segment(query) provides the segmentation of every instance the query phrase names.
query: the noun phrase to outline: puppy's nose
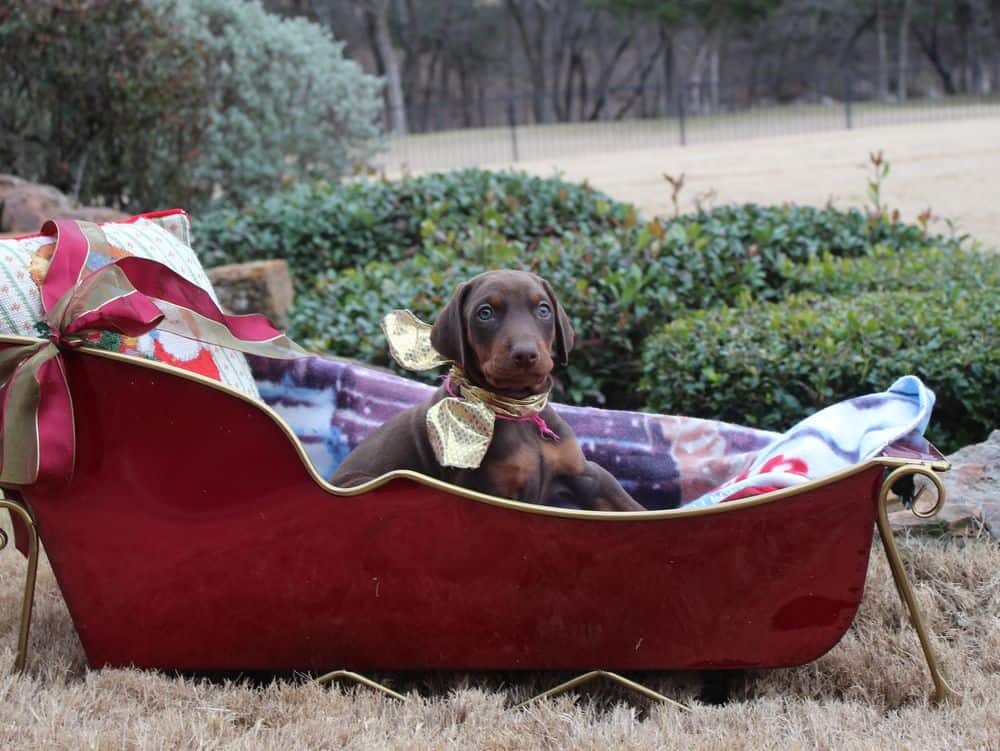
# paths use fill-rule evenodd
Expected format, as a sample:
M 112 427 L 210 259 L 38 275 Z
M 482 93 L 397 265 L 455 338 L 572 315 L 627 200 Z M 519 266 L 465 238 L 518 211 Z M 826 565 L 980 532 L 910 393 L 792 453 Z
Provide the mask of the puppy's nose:
M 537 347 L 533 344 L 517 344 L 512 347 L 511 356 L 516 365 L 523 368 L 531 368 L 538 360 L 538 352 Z

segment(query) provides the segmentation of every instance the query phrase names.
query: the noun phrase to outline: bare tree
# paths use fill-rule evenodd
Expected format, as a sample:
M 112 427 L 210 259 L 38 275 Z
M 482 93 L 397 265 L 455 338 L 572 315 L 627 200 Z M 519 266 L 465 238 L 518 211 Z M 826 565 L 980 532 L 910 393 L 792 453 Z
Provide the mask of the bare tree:
M 902 0 L 902 4 L 897 47 L 898 64 L 897 81 L 897 99 L 904 102 L 908 96 L 909 64 L 908 54 L 909 44 L 909 32 L 912 4 L 912 0 Z
M 878 99 L 883 101 L 888 99 L 889 84 L 888 79 L 888 61 L 885 0 L 875 0 L 875 25 L 877 56 L 877 79 L 876 94 Z
M 547 91 L 546 59 L 548 14 L 553 4 L 544 0 L 506 0 L 506 6 L 516 26 L 529 69 L 529 74 L 533 90 L 533 107 L 536 122 L 546 122 L 548 118 L 545 102 Z
M 809 96 L 839 96 L 844 70 L 878 70 L 872 81 L 877 97 L 897 96 L 901 101 L 926 82 L 911 70 L 917 62 L 933 66 L 945 94 L 963 90 L 983 92 L 1000 80 L 1000 0 L 523 0 L 262 0 L 281 13 L 305 15 L 332 28 L 356 60 L 384 76 L 387 121 L 394 132 L 505 123 L 508 104 L 527 91 L 530 103 L 520 114 L 536 122 L 655 116 L 667 113 L 677 101 L 676 87 L 683 82 L 691 108 L 718 109 L 731 95 L 749 104 L 763 97 L 785 100 Z

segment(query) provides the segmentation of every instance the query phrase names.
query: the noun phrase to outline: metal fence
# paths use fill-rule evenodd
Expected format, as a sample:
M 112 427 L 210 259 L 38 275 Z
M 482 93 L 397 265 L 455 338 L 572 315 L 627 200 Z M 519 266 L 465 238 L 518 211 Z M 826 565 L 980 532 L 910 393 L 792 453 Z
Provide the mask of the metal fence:
M 925 69 L 914 69 L 908 77 L 908 96 L 875 97 L 873 76 L 853 71 L 816 75 L 807 83 L 797 81 L 782 88 L 777 96 L 758 94 L 748 85 L 722 86 L 689 82 L 676 85 L 671 92 L 663 86 L 617 87 L 606 91 L 600 101 L 583 102 L 562 92 L 530 93 L 501 97 L 416 103 L 408 109 L 411 130 L 423 131 L 392 139 L 378 166 L 389 171 L 443 169 L 485 165 L 502 166 L 526 161 L 551 160 L 598 154 L 844 129 L 973 117 L 1000 116 L 1000 93 L 982 85 L 975 94 L 944 94 L 936 85 L 936 74 Z

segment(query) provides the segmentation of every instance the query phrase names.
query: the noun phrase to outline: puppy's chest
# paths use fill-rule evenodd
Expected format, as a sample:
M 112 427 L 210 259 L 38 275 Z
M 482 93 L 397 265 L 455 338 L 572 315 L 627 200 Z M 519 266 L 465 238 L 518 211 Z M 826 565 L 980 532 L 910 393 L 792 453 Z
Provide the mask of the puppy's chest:
M 541 436 L 537 425 L 530 421 L 504 421 L 498 420 L 492 442 L 483 463 L 479 469 L 485 490 L 504 497 L 534 501 L 541 501 L 552 478 L 561 475 L 575 475 L 583 471 L 583 457 L 572 433 L 567 431 L 558 441 Z

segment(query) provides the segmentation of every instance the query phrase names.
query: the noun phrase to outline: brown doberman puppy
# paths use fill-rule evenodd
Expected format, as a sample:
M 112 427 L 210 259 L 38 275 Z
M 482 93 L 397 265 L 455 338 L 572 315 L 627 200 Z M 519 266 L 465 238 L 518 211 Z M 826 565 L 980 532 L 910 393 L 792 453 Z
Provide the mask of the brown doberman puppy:
M 405 411 L 378 428 L 348 455 L 330 480 L 339 487 L 355 486 L 393 470 L 406 469 L 484 493 L 546 505 L 593 510 L 635 511 L 644 510 L 606 470 L 585 458 L 570 427 L 547 403 L 539 413 L 515 420 L 498 415 L 485 453 L 478 467 L 441 466 L 429 437 L 428 410 L 447 397 L 465 398 L 468 394 L 489 392 L 486 398 L 525 400 L 549 392 L 554 358 L 566 363 L 575 338 L 572 326 L 548 283 L 531 273 L 506 270 L 486 272 L 460 285 L 432 328 L 430 338 L 435 351 L 459 367 L 427 402 Z

